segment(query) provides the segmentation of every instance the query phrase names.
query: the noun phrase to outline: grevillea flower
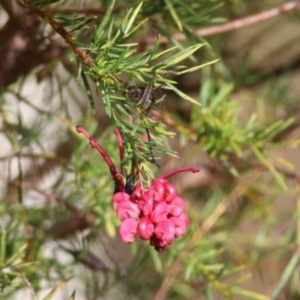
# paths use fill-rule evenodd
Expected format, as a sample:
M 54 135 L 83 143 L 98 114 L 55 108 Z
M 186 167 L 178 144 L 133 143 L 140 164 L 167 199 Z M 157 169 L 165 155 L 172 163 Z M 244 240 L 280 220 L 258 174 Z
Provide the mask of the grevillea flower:
M 154 209 L 151 215 L 151 220 L 152 220 L 154 224 L 156 224 L 165 219 L 167 219 L 167 217 L 169 213 L 170 210 L 168 206 L 165 202 L 159 202 Z
M 140 213 L 140 210 L 137 205 L 130 201 L 120 201 L 117 207 L 117 212 L 118 218 L 122 221 L 129 218 L 134 219 L 138 218 Z
M 189 223 L 188 218 L 184 213 L 179 217 L 170 217 L 169 220 L 174 224 L 175 228 L 175 237 L 178 238 L 184 235 L 184 233 L 185 233 Z M 183 216 L 185 217 L 182 217 Z
M 169 209 L 169 213 L 171 216 L 175 216 L 179 217 L 184 211 L 185 205 L 183 199 L 178 196 L 177 195 L 169 205 L 168 204 Z
M 171 203 L 176 196 L 176 192 L 174 186 L 169 183 L 165 180 L 164 180 L 165 182 L 163 183 L 164 189 L 164 201 L 167 203 Z
M 142 184 L 137 184 L 134 188 L 134 189 L 131 195 L 130 196 L 131 201 L 132 201 L 137 203 L 140 199 L 141 197 L 144 193 L 143 189 L 141 185 Z
M 119 229 L 119 234 L 122 240 L 127 243 L 131 243 L 133 242 L 135 237 L 138 233 L 138 222 L 134 219 L 128 218 L 123 221 Z
M 113 195 L 113 200 L 112 198 L 113 204 L 115 209 L 117 209 L 119 203 L 123 201 L 129 201 L 131 196 L 126 193 L 122 192 L 118 192 Z
M 159 246 L 165 246 L 169 245 L 173 242 L 175 234 L 175 227 L 173 223 L 168 219 L 167 219 L 160 221 L 156 226 L 154 232 L 154 234 L 156 238 L 159 242 Z
M 142 194 L 138 202 L 138 206 L 140 210 L 143 215 L 144 216 L 148 216 L 152 214 L 153 210 L 153 197 L 151 197 L 151 195 L 145 193 L 143 194 Z
M 194 173 L 200 170 L 192 167 L 177 169 L 154 179 L 148 188 L 144 189 L 141 183 L 134 185 L 134 177 L 128 176 L 124 185 L 124 177 L 121 172 L 118 173 L 115 166 L 110 158 L 105 151 L 87 131 L 80 126 L 75 127 L 79 133 L 83 133 L 89 140 L 91 146 L 97 150 L 106 162 L 115 183 L 115 190 L 112 201 L 118 217 L 122 223 L 119 229 L 119 234 L 122 240 L 127 243 L 132 243 L 137 235 L 143 240 L 150 240 L 150 245 L 154 247 L 157 251 L 162 251 L 173 242 L 174 238 L 180 238 L 186 231 L 190 222 L 184 211 L 185 206 L 184 200 L 177 195 L 174 186 L 167 181 L 167 178 L 176 174 L 183 172 L 190 171 Z M 124 157 L 124 151 L 122 138 L 119 131 L 115 130 L 118 139 L 121 162 Z
M 140 238 L 143 240 L 149 240 L 151 237 L 154 231 L 154 225 L 152 221 L 149 217 L 144 216 L 140 219 L 139 226 L 139 230 Z
M 149 193 L 151 193 L 153 198 L 154 202 L 159 202 L 164 200 L 165 187 L 164 187 L 163 183 L 159 180 L 154 180 L 149 188 Z

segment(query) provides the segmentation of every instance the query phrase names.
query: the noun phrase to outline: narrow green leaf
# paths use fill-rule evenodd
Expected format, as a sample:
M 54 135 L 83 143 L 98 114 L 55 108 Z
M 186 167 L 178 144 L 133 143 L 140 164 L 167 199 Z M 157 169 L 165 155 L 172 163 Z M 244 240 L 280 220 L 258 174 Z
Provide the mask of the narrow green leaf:
M 111 118 L 111 113 L 112 113 L 111 109 L 111 105 L 109 93 L 109 90 L 106 82 L 103 83 L 103 88 L 102 92 L 103 100 L 105 108 L 106 113 L 109 118 Z
M 161 35 L 158 35 L 158 36 L 154 45 L 154 46 L 151 51 L 150 56 L 150 61 L 152 60 L 154 56 L 157 51 L 160 44 Z
M 185 278 L 186 280 L 190 280 L 194 272 L 195 264 L 193 263 L 189 263 L 189 264 L 186 269 L 185 272 Z
M 93 18 L 89 18 L 85 20 L 85 21 L 81 23 L 70 31 L 70 33 L 73 33 L 80 30 L 84 27 L 89 23 L 94 20 L 95 20 L 96 17 L 91 17 Z
M 136 26 L 129 32 L 122 37 L 125 38 L 129 36 L 134 32 L 141 26 L 145 23 L 148 22 L 149 18 L 146 18 L 144 19 Z
M 162 66 L 165 68 L 171 66 L 173 66 L 177 64 L 183 60 L 190 56 L 196 51 L 200 48 L 204 46 L 206 44 L 197 44 L 183 50 L 176 54 L 166 59 L 160 63 L 160 66 Z
M 150 256 L 151 256 L 154 263 L 155 270 L 159 272 L 163 271 L 162 270 L 162 264 L 159 254 L 158 256 L 158 252 L 154 250 L 155 249 L 149 247 L 148 250 L 149 248 Z
M 290 260 L 287 266 L 283 272 L 281 277 L 270 298 L 270 300 L 274 300 L 279 298 L 278 297 L 281 291 L 288 281 L 293 275 L 295 271 L 295 269 L 299 263 L 299 253 L 296 251 Z
M 246 132 L 250 130 L 254 127 L 254 124 L 257 118 L 257 116 L 254 112 L 249 119 L 244 129 L 245 132 L 246 130 Z
M 201 65 L 187 69 L 186 69 L 182 71 L 177 71 L 176 74 L 179 75 L 187 73 L 190 73 L 198 70 L 204 67 L 215 63 L 219 61 L 219 59 L 216 59 L 214 60 Z
M 293 164 L 282 157 L 275 157 L 275 158 L 278 163 L 291 170 L 294 170 L 295 168 L 295 166 Z
M 138 13 L 140 9 L 143 4 L 143 2 L 141 2 L 136 8 L 134 11 L 127 24 L 127 26 L 124 31 L 124 32 L 126 35 L 129 31 Z
M 105 13 L 100 25 L 99 26 L 96 31 L 95 38 L 95 43 L 99 43 L 99 39 L 100 39 L 103 33 L 104 29 L 106 26 L 110 18 L 113 9 L 115 4 L 115 0 L 112 0 L 111 4 L 110 5 L 107 9 L 106 13 Z
M 169 0 L 165 0 L 165 2 L 169 10 L 171 15 L 179 30 L 182 31 L 182 25 L 178 16 L 175 9 L 174 8 Z
M 123 54 L 122 52 L 121 54 L 115 62 L 113 66 L 111 67 L 109 71 L 110 73 L 114 73 L 122 61 L 126 55 L 127 54 L 127 50 L 130 50 L 128 49 L 124 51 L 123 50 Z
M 224 276 L 231 276 L 235 274 L 237 274 L 246 269 L 248 267 L 245 265 L 239 265 L 235 267 L 231 267 L 233 266 L 229 264 L 233 261 L 229 259 L 228 259 L 226 263 L 225 265 L 224 263 L 225 268 L 224 269 L 225 272 L 223 272 Z
M 1 241 L 0 248 L 1 246 L 0 251 L 1 251 L 0 254 L 0 265 L 3 265 L 5 260 L 6 254 L 6 237 L 7 237 L 5 229 L 3 229 L 1 233 Z
M 170 42 L 174 45 L 178 47 L 181 51 L 186 51 L 186 46 L 185 46 L 176 39 L 173 36 L 170 31 L 167 30 L 163 27 L 156 25 L 160 33 L 167 37 Z M 190 55 L 189 58 L 194 64 L 195 62 L 196 64 L 197 60 L 194 56 L 195 55 Z M 203 44 L 205 44 L 204 42 Z
M 170 84 L 167 84 L 167 86 L 168 86 L 170 90 L 172 90 L 178 95 L 184 99 L 192 103 L 197 105 L 201 105 L 201 104 L 189 96 L 182 92 L 174 86 Z
M 110 40 L 111 40 L 111 38 L 113 30 L 114 19 L 113 17 L 110 23 L 108 31 L 108 35 L 107 39 Z
M 133 116 L 129 114 L 127 110 L 126 112 L 126 108 L 125 110 L 124 107 L 118 104 L 116 105 L 116 109 L 117 109 L 123 114 L 125 114 L 123 115 L 128 117 L 129 118 Z M 116 120 L 119 118 L 115 117 Z
M 263 130 L 260 136 L 260 139 L 266 138 L 270 138 L 269 137 L 272 131 L 276 130 L 276 128 L 280 126 L 283 122 L 283 120 L 278 120 L 280 121 L 275 122 Z
M 218 92 L 214 97 L 213 101 L 210 108 L 211 108 L 212 112 L 214 108 L 220 105 L 221 102 L 229 95 L 230 95 L 233 90 L 234 87 L 233 84 L 224 84 Z
M 242 276 L 241 276 L 229 285 L 233 287 L 235 286 L 238 286 L 245 282 L 246 281 L 251 278 L 251 274 L 249 273 L 247 274 L 246 274 Z
M 154 60 L 161 56 L 166 54 L 167 53 L 176 50 L 174 49 L 178 49 L 178 46 L 173 46 L 175 47 L 172 47 L 159 53 L 155 55 L 154 54 L 152 60 Z M 157 69 L 155 65 L 153 68 L 153 69 Z
M 88 99 L 93 113 L 95 114 L 95 106 L 91 90 L 89 85 L 88 80 L 83 70 L 81 72 L 81 76 L 86 90 L 87 96 L 88 94 Z
M 239 288 L 240 287 L 235 287 L 232 289 L 234 294 L 244 296 L 248 298 L 250 298 L 258 300 L 269 300 L 269 297 L 259 294 L 254 292 Z
M 16 261 L 21 260 L 18 258 L 22 257 L 22 252 L 27 248 L 27 244 L 23 244 L 17 251 L 13 253 L 13 255 L 5 262 L 8 264 L 12 264 L 12 265 L 16 264 Z
M 185 59 L 191 55 L 199 49 L 205 45 L 205 44 L 198 44 L 194 45 L 185 49 L 185 50 L 165 60 L 164 63 L 167 65 L 174 65 L 180 62 Z
M 256 157 L 261 163 L 267 167 L 277 181 L 280 186 L 285 190 L 287 190 L 287 187 L 285 182 L 282 177 L 277 171 L 272 164 L 270 164 L 258 149 L 255 145 L 251 144 L 251 147 L 253 152 Z
M 175 282 L 177 283 L 173 285 L 172 289 L 177 293 L 180 295 L 181 295 L 182 299 L 195 299 L 196 296 L 197 298 L 197 293 L 196 289 L 194 289 L 190 283 L 180 282 Z

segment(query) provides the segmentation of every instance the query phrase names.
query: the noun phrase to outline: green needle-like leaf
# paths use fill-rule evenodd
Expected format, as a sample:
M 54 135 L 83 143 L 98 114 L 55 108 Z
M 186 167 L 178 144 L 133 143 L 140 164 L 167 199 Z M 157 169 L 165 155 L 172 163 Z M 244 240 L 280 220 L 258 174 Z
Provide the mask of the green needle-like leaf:
M 213 60 L 204 64 L 202 64 L 198 66 L 186 69 L 182 71 L 177 71 L 176 74 L 178 75 L 182 75 L 182 74 L 194 72 L 200 69 L 202 69 L 202 68 L 215 63 L 219 61 L 219 59 L 214 59 L 216 60 Z
M 103 35 L 104 29 L 109 21 L 110 18 L 115 4 L 115 0 L 112 0 L 111 3 L 108 8 L 101 22 L 101 23 L 97 29 L 95 30 L 94 39 L 95 44 L 99 44 L 101 36 Z
M 137 15 L 143 4 L 143 2 L 141 2 L 136 8 L 133 12 L 129 20 L 128 21 L 126 28 L 124 30 L 125 35 L 127 34 L 132 26 L 132 25 L 135 20 Z M 146 19 L 141 22 L 143 23 Z
M 184 50 L 166 59 L 159 64 L 160 67 L 165 69 L 171 66 L 175 66 L 177 64 L 190 56 L 199 49 L 205 45 L 206 44 L 198 44 L 191 46 Z
M 185 94 L 178 89 L 173 86 L 174 85 L 167 84 L 168 88 L 171 90 L 172 90 L 178 95 L 182 98 L 192 103 L 197 105 L 201 105 L 201 104 L 189 96 Z
M 182 31 L 182 25 L 179 17 L 176 12 L 176 11 L 169 0 L 165 0 L 165 4 L 166 3 L 171 15 L 179 30 Z
M 88 96 L 89 102 L 93 113 L 95 113 L 95 106 L 92 93 L 90 87 L 89 82 L 88 84 L 88 80 L 83 70 L 81 72 L 81 77 L 83 81 L 86 91 L 86 92 Z

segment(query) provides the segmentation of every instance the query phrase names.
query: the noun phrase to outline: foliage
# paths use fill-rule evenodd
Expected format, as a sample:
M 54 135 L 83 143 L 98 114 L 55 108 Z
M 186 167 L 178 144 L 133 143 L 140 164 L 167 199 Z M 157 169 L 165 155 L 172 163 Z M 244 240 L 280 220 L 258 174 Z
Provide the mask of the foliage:
M 20 0 L 22 26 L 28 26 L 23 15 L 28 10 L 32 12 L 34 34 L 26 36 L 36 46 L 26 50 L 27 66 L 32 60 L 36 63 L 29 71 L 20 63 L 26 72 L 10 85 L 1 84 L 1 138 L 4 150 L 0 158 L 2 173 L 0 248 L 0 293 L 5 300 L 29 289 L 31 299 L 54 299 L 57 294 L 63 299 L 74 299 L 82 293 L 87 300 L 109 297 L 113 299 L 238 299 L 242 297 L 253 299 L 276 299 L 280 294 L 295 300 L 298 286 L 291 281 L 300 259 L 295 248 L 299 242 L 295 237 L 298 224 L 299 176 L 292 162 L 285 158 L 284 151 L 299 147 L 298 126 L 299 95 L 293 95 L 294 85 L 286 79 L 289 74 L 280 70 L 293 65 L 293 59 L 286 59 L 273 73 L 265 65 L 257 69 L 249 54 L 249 48 L 261 49 L 256 41 L 263 33 L 258 31 L 256 39 L 237 50 L 238 46 L 226 44 L 224 34 L 205 39 L 197 33 L 198 29 L 225 22 L 226 18 L 239 17 L 237 1 L 220 2 L 211 0 L 191 1 L 166 0 L 162 1 L 91 1 L 91 7 L 80 6 L 80 1 L 44 0 Z M 112 194 L 119 188 L 106 164 L 75 131 L 76 124 L 82 124 L 99 142 L 112 159 L 125 184 L 133 178 L 134 184 L 141 183 L 147 188 L 155 176 L 174 166 L 192 164 L 200 167 L 200 175 L 185 175 L 172 182 L 185 200 L 190 226 L 186 234 L 160 254 L 147 244 L 137 241 L 130 245 L 130 261 L 125 268 L 123 263 L 127 245 L 115 245 L 119 222 L 112 205 Z M 243 6 L 246 14 L 266 9 L 246 2 Z M 268 277 L 265 289 L 256 288 L 260 271 Z M 124 158 L 119 150 L 120 142 L 114 132 L 115 127 L 121 132 L 124 149 Z M 276 208 L 283 197 L 289 197 L 287 208 Z M 196 92 L 187 84 L 196 80 Z M 72 282 L 80 283 L 84 288 L 73 288 Z M 4 2 L 0 1 L 4 9 L 13 14 Z M 59 34 L 65 45 L 60 42 L 54 32 Z M 33 85 L 39 92 L 30 94 Z M 31 81 L 34 73 L 39 83 Z M 274 266 L 274 272 L 268 269 L 268 265 Z

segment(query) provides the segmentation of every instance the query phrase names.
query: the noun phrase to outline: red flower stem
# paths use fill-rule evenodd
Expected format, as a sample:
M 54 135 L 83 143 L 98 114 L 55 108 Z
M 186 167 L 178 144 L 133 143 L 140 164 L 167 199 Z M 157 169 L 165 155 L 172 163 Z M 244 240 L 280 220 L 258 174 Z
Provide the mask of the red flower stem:
M 171 171 L 165 174 L 158 177 L 156 178 L 161 178 L 165 179 L 174 175 L 175 175 L 179 173 L 190 171 L 194 173 L 196 173 L 200 171 L 200 169 L 195 167 L 185 167 L 187 168 L 182 168 Z
M 100 154 L 103 158 L 107 164 L 110 170 L 112 176 L 115 180 L 118 179 L 117 176 L 118 172 L 117 172 L 114 164 L 111 159 L 106 152 L 98 143 L 82 126 L 78 125 L 76 127 L 77 132 L 80 133 L 84 134 L 89 140 L 91 147 L 96 149 Z
M 123 175 L 121 173 L 117 173 L 115 179 L 114 177 L 115 182 L 118 182 L 118 191 L 120 192 L 124 192 L 125 190 L 125 188 L 123 179 Z
M 124 157 L 124 147 L 122 137 L 120 132 L 118 128 L 117 127 L 114 131 L 115 135 L 116 134 L 118 141 L 119 150 L 120 154 L 120 160 L 122 163 L 122 161 Z

